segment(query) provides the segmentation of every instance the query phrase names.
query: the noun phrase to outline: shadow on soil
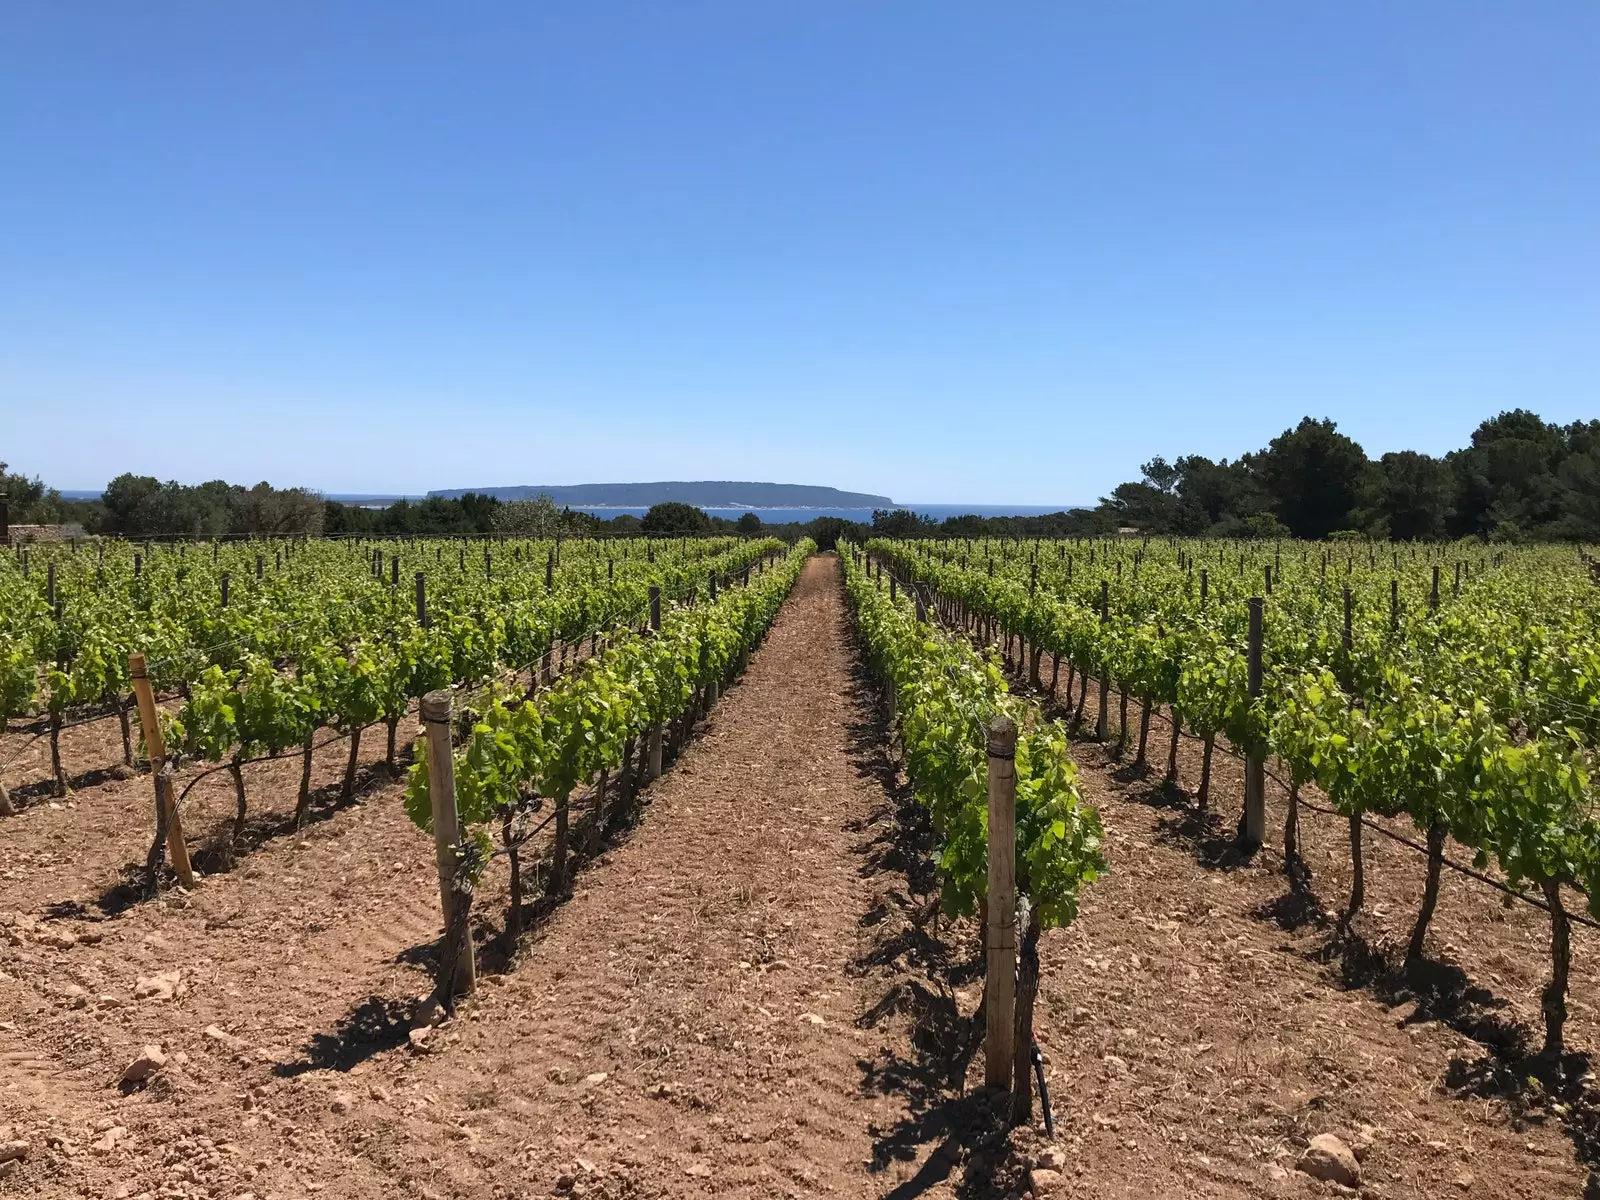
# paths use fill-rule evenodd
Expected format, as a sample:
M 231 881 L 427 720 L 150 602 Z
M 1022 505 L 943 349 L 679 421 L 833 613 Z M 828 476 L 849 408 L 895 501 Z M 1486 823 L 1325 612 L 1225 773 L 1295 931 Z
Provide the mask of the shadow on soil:
M 874 1140 L 869 1170 L 876 1174 L 921 1161 L 915 1173 L 884 1194 L 892 1200 L 911 1200 L 960 1172 L 955 1194 L 964 1197 L 995 1196 L 995 1165 L 1005 1150 L 1005 1123 L 994 1093 L 965 1090 L 967 1069 L 980 1044 L 982 1026 L 961 1015 L 954 990 L 983 976 L 983 965 L 968 925 L 952 925 L 939 914 L 937 877 L 933 857 L 937 839 L 923 810 L 886 752 L 890 731 L 859 653 L 850 691 L 857 719 L 848 724 L 849 752 L 855 768 L 881 788 L 883 801 L 853 826 L 860 873 L 883 888 L 859 924 L 871 935 L 851 966 L 855 974 L 890 979 L 884 993 L 855 1020 L 859 1029 L 877 1029 L 897 1020 L 909 1023 L 909 1054 L 885 1047 L 859 1061 L 862 1093 L 900 1098 L 904 1115 L 890 1125 L 868 1127 Z
M 234 816 L 219 817 L 202 838 L 188 838 L 192 868 L 203 874 L 222 874 L 237 867 L 241 861 L 277 839 L 294 836 L 364 802 L 375 788 L 394 781 L 404 771 L 404 762 L 392 773 L 381 761 L 358 770 L 352 797 L 343 798 L 342 778 L 313 790 L 303 825 L 297 826 L 292 812 L 260 812 L 248 814 L 240 838 L 233 840 Z M 145 863 L 130 860 L 121 867 L 117 880 L 89 902 L 104 916 L 117 916 L 137 904 L 153 898 Z M 161 883 L 171 882 L 170 871 L 163 867 Z
M 351 1011 L 331 1034 L 315 1034 L 295 1062 L 274 1068 L 281 1076 L 319 1069 L 345 1070 L 377 1054 L 406 1045 L 417 1002 L 373 996 Z M 512 939 L 510 913 L 494 917 L 481 908 L 472 915 L 472 932 L 479 976 L 500 975 L 514 969 L 518 950 L 529 935 L 541 929 L 572 895 L 570 885 L 555 893 L 538 886 L 553 875 L 554 844 L 546 837 L 536 851 L 523 850 L 519 873 L 534 895 L 519 908 L 521 937 Z M 601 805 L 597 788 L 589 787 L 569 800 L 568 881 L 597 858 L 627 843 L 641 824 L 648 797 L 633 787 L 631 779 L 614 779 Z M 442 936 L 401 949 L 394 957 L 395 962 L 422 968 L 430 978 L 437 976 L 443 940 Z M 694 724 L 687 740 L 666 745 L 662 768 L 668 771 L 709 724 L 703 721 Z
M 1600 1094 L 1583 1083 L 1591 1065 L 1588 1054 L 1571 1051 L 1556 1061 L 1537 1052 L 1537 1033 L 1512 1015 L 1509 1002 L 1475 981 L 1458 966 L 1430 959 L 1407 964 L 1400 949 L 1382 945 L 1330 918 L 1318 905 L 1315 923 L 1333 930 L 1305 956 L 1329 967 L 1345 988 L 1365 990 L 1391 1010 L 1414 1005 L 1401 1021 L 1402 1027 L 1437 1020 L 1482 1046 L 1486 1052 L 1477 1058 L 1453 1055 L 1441 1083 L 1456 1097 L 1500 1101 L 1513 1130 L 1557 1121 L 1574 1147 L 1575 1158 L 1590 1169 L 1584 1196 L 1600 1200 Z M 1292 893 L 1262 908 L 1292 905 Z
M 9 795 L 14 807 L 20 812 L 55 800 L 70 799 L 73 792 L 97 787 L 112 781 L 119 781 L 130 777 L 120 765 L 107 768 L 94 768 L 67 777 L 68 793 L 66 797 L 55 797 L 55 779 L 47 778 L 10 788 Z

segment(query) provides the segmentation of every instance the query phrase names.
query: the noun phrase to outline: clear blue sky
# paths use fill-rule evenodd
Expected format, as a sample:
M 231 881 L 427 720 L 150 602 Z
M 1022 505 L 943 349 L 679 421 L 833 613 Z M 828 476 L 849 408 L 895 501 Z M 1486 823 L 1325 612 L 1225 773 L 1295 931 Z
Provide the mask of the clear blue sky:
M 1572 3 L 897 3 L 789 2 L 506 4 L 243 2 L 88 4 L 11 0 L 0 11 L 0 457 L 61 487 L 97 487 L 119 471 L 366 491 L 518 483 L 726 477 L 824 483 L 926 502 L 1091 503 L 1153 453 L 1230 455 L 1257 447 L 1302 415 L 1331 416 L 1369 450 L 1450 450 L 1486 415 L 1520 405 L 1562 421 L 1600 416 L 1600 4 Z

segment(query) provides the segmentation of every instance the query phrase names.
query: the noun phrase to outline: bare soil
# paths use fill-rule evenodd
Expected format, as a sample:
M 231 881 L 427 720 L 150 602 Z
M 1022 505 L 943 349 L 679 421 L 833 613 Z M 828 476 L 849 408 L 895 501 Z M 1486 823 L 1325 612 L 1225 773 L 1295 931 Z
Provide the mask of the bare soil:
M 474 908 L 481 988 L 415 1048 L 410 1020 L 430 987 L 441 924 L 432 845 L 402 814 L 399 784 L 381 771 L 382 728 L 367 732 L 357 803 L 337 802 L 347 744 L 318 752 L 314 821 L 292 830 L 298 759 L 247 768 L 254 815 L 244 852 L 229 868 L 219 853 L 197 891 L 146 898 L 123 877 L 149 846 L 151 780 L 80 777 L 68 802 L 37 796 L 0 825 L 0 1127 L 29 1148 L 0 1193 L 57 1197 L 541 1196 L 1019 1196 L 1041 1124 L 999 1141 L 971 1021 L 983 989 L 975 928 L 930 917 L 932 837 L 888 752 L 875 698 L 859 673 L 833 559 L 814 560 L 750 668 L 635 812 L 578 815 L 585 862 L 566 901 L 530 903 L 524 946 L 507 957 L 504 859 L 496 859 Z M 1447 877 L 1431 945 L 1439 981 L 1420 1002 L 1389 967 L 1421 894 L 1421 861 L 1370 837 L 1368 917 L 1342 942 L 1319 913 L 1342 902 L 1343 823 L 1307 815 L 1313 895 L 1292 895 L 1271 852 L 1237 862 L 1226 848 L 1242 785 L 1236 764 L 1218 755 L 1211 822 L 1196 820 L 1183 794 L 1081 742 L 1084 786 L 1105 817 L 1112 873 L 1087 891 L 1078 923 L 1045 936 L 1038 1027 L 1066 1171 L 1057 1193 L 1084 1196 L 1329 1196 L 1341 1191 L 1293 1169 L 1306 1139 L 1325 1130 L 1366 1142 L 1362 1194 L 1386 1196 L 1582 1196 L 1590 1147 L 1584 1095 L 1531 1085 L 1515 1031 L 1536 1022 L 1547 935 L 1543 913 L 1503 908 L 1488 889 Z M 184 806 L 193 853 L 232 823 L 232 787 L 223 773 L 199 785 Z M 1592 937 L 1577 931 L 1570 1042 L 1594 1044 Z M 115 720 L 77 730 L 68 765 L 120 759 Z M 117 1077 L 147 1043 L 169 1060 L 147 1085 L 121 1089 Z M 172 999 L 133 998 L 139 979 L 178 974 Z M 1198 779 L 1197 750 L 1184 745 L 1183 781 Z

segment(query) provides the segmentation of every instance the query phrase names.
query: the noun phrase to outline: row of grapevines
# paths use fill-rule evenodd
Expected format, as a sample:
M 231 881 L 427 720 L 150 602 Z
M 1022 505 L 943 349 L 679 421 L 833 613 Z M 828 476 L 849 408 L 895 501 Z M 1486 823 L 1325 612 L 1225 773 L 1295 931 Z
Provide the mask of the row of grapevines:
M 1512 883 L 1540 888 L 1552 917 L 1552 978 L 1544 997 L 1547 1054 L 1561 1053 L 1569 949 L 1563 885 L 1600 897 L 1600 834 L 1590 780 L 1600 692 L 1600 601 L 1577 563 L 1566 554 L 1523 552 L 1497 560 L 1472 548 L 1442 589 L 1426 557 L 1421 571 L 1395 575 L 1399 554 L 1358 571 L 1355 552 L 1345 551 L 1345 571 L 1328 580 L 1320 563 L 1282 577 L 1281 549 L 1240 548 L 1237 573 L 1224 567 L 1214 587 L 1207 567 L 1197 587 L 1195 563 L 1211 557 L 1213 544 L 1173 543 L 1168 554 L 1114 545 L 885 544 L 873 549 L 1004 631 L 1066 658 L 1073 668 L 1138 696 L 1148 711 L 1164 703 L 1186 724 L 1211 745 L 1220 733 L 1246 752 L 1279 758 L 1291 779 L 1286 855 L 1295 858 L 1293 813 L 1300 786 L 1317 783 L 1350 822 L 1353 878 L 1347 921 L 1362 904 L 1361 827 L 1365 814 L 1408 815 L 1427 836 L 1428 864 L 1424 898 L 1408 948 L 1408 961 L 1420 958 L 1433 911 L 1447 836 L 1471 848 L 1480 865 L 1496 859 Z M 1264 687 L 1254 700 L 1245 688 L 1246 597 L 1269 591 L 1264 607 Z
M 945 636 L 920 617 L 906 596 L 891 598 L 880 573 L 873 578 L 856 546 L 840 543 L 846 593 L 869 665 L 891 698 L 909 778 L 940 840 L 938 867 L 943 908 L 953 915 L 971 915 L 986 901 L 988 841 L 987 729 L 995 715 L 1009 716 L 1019 727 L 1015 753 L 1015 883 L 1028 911 L 1022 940 L 1016 1016 L 1019 1054 L 1015 1065 L 1013 1118 L 1026 1117 L 1031 1100 L 1026 1051 L 1031 1042 L 1031 1017 L 1038 976 L 1038 942 L 1043 930 L 1068 924 L 1076 917 L 1080 890 L 1106 870 L 1099 815 L 1083 798 L 1062 724 L 1041 719 L 1037 709 L 1009 694 L 1002 671 L 963 640 Z

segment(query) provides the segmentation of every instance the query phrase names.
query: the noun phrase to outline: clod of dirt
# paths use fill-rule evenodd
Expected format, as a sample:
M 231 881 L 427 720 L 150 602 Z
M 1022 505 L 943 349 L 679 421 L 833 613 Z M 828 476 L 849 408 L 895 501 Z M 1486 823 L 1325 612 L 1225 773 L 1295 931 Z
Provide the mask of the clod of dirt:
M 1315 1178 L 1340 1184 L 1347 1187 L 1357 1187 L 1360 1177 L 1360 1166 L 1353 1151 L 1343 1140 L 1334 1135 L 1324 1133 L 1312 1138 L 1309 1147 L 1298 1163 L 1299 1169 Z
M 346 1115 L 353 1109 L 355 1101 L 352 1093 L 341 1091 L 335 1093 L 330 1102 L 330 1111 L 337 1115 Z
M 19 1139 L 0 1143 L 0 1163 L 6 1163 L 26 1157 L 30 1146 L 28 1141 Z
M 1063 1181 L 1063 1175 L 1058 1171 L 1040 1168 L 1035 1168 L 1028 1174 L 1028 1187 L 1035 1197 L 1040 1197 L 1049 1195 L 1059 1189 Z
M 167 1061 L 166 1056 L 159 1046 L 146 1045 L 135 1059 L 126 1067 L 119 1080 L 120 1084 L 125 1087 L 132 1087 L 144 1083 L 163 1068 Z

